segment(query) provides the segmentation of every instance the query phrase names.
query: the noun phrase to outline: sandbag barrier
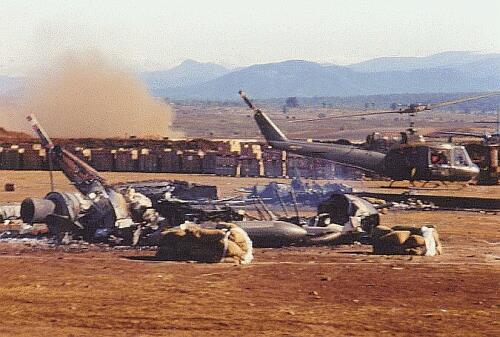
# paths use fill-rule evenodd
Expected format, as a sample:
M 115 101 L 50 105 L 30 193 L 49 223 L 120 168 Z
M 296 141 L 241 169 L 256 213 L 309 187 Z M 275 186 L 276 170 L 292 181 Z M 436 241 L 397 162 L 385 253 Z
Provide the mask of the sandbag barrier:
M 442 254 L 442 246 L 436 229 L 430 225 L 420 227 L 406 226 L 395 226 L 391 228 L 380 225 L 373 229 L 372 238 L 373 253 L 383 255 L 405 255 L 432 256 Z
M 180 261 L 194 261 L 206 263 L 215 263 L 224 262 L 242 264 L 249 264 L 253 259 L 253 251 L 252 242 L 245 231 L 236 225 L 231 223 L 219 223 L 215 229 L 202 228 L 195 224 L 183 224 L 180 226 L 163 231 L 159 243 L 156 258 L 161 260 Z

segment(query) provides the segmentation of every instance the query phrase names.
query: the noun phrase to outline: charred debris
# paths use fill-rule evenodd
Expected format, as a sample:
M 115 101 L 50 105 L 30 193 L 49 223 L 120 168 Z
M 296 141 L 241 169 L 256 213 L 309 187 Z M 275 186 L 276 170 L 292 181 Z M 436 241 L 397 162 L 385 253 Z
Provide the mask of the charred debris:
M 124 246 L 157 246 L 165 230 L 189 224 L 197 224 L 205 229 L 215 229 L 221 223 L 231 223 L 243 229 L 251 239 L 254 247 L 278 247 L 292 245 L 318 245 L 346 243 L 355 241 L 368 241 L 372 228 L 379 224 L 379 215 L 377 209 L 364 199 L 350 194 L 333 194 L 317 206 L 317 215 L 305 217 L 300 214 L 304 209 L 314 210 L 310 205 L 298 202 L 290 204 L 283 201 L 280 212 L 279 206 L 264 202 L 262 198 L 216 199 L 216 191 L 214 186 L 198 185 L 177 181 L 150 181 L 138 183 L 126 183 L 115 185 L 95 196 L 97 190 L 92 190 L 86 195 L 80 192 L 50 192 L 43 198 L 27 198 L 19 205 L 0 206 L 0 213 L 5 224 L 18 224 L 19 230 L 5 230 L 1 238 L 44 237 L 52 238 L 58 244 L 79 240 L 94 243 L 101 243 Z

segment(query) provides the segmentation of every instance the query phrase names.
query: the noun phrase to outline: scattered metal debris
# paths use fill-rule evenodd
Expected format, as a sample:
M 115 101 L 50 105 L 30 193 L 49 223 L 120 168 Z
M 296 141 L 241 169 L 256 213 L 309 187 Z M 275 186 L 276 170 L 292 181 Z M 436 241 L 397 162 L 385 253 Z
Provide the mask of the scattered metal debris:
M 470 197 L 427 195 L 418 195 L 386 193 L 364 192 L 355 192 L 354 194 L 360 197 L 369 198 L 368 200 L 382 199 L 388 204 L 392 205 L 397 209 L 410 209 L 433 210 L 437 209 L 444 210 L 455 210 L 462 211 L 466 210 L 475 211 L 492 211 L 496 212 L 500 211 L 500 199 L 496 198 Z
M 21 206 L 18 204 L 8 204 L 6 205 L 0 205 L 0 222 L 4 222 L 8 220 L 13 220 L 20 219 L 21 215 L 20 214 Z
M 414 198 L 409 198 L 408 200 L 400 202 L 392 202 L 392 206 L 389 208 L 399 210 L 401 209 L 406 210 L 434 210 L 440 208 L 436 206 L 431 202 L 423 202 L 422 200 Z
M 249 193 L 248 198 L 261 198 L 267 202 L 273 204 L 293 203 L 294 193 L 297 204 L 315 207 L 325 200 L 331 195 L 335 193 L 339 194 L 350 193 L 353 191 L 352 187 L 344 184 L 330 183 L 324 185 L 304 183 L 300 178 L 293 178 L 290 184 L 271 182 L 266 185 L 256 185 L 250 189 L 242 190 L 245 192 Z

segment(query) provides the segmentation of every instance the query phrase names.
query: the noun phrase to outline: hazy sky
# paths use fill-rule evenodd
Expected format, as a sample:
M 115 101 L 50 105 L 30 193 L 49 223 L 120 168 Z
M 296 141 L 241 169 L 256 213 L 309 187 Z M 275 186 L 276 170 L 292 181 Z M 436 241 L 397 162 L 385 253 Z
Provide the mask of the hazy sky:
M 188 58 L 234 66 L 294 59 L 347 64 L 381 56 L 424 56 L 443 51 L 464 50 L 483 52 L 500 52 L 500 0 L 329 0 L 293 1 L 255 0 L 251 1 L 221 0 L 203 1 L 185 0 L 179 1 L 73 0 L 69 1 L 42 0 L 36 1 L 0 0 L 0 74 L 21 74 L 43 64 L 67 50 L 96 49 L 122 66 L 135 71 L 164 69 L 169 68 Z

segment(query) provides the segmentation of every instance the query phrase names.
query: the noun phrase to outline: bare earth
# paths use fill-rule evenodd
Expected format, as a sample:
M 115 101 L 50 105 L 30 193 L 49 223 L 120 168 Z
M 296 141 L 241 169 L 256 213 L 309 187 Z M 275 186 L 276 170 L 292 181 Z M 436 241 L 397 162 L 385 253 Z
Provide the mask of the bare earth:
M 256 249 L 254 263 L 248 266 L 146 261 L 155 251 L 143 250 L 113 250 L 97 246 L 46 248 L 30 243 L 0 243 L 0 301 L 2 310 L 0 336 L 341 336 L 500 336 L 499 314 L 500 310 L 500 216 L 493 214 L 433 211 L 429 212 L 398 211 L 382 215 L 383 224 L 437 224 L 444 247 L 444 255 L 436 257 L 380 256 L 371 255 L 369 246 L 354 245 L 337 247 Z M 26 196 L 36 195 L 43 196 L 47 191 L 47 173 L 3 171 L 0 183 L 15 182 L 19 190 L 13 193 L 0 192 L 0 203 L 21 201 Z M 154 176 L 158 178 L 173 178 L 218 185 L 222 196 L 230 195 L 235 188 L 254 184 L 257 179 L 231 179 L 188 175 L 174 176 L 165 174 Z M 470 186 L 463 190 L 450 192 L 457 195 L 472 195 L 499 196 L 499 186 L 484 188 Z M 106 174 L 110 180 L 150 179 L 151 175 L 125 174 Z M 56 182 L 60 189 L 68 188 L 63 176 L 57 175 Z M 386 183 L 368 182 L 374 186 Z
M 325 116 L 336 115 L 346 115 L 367 112 L 350 110 L 312 107 L 301 107 L 288 110 L 287 114 L 283 113 L 281 107 L 275 107 L 256 101 L 255 104 L 265 112 L 288 137 L 300 139 L 312 138 L 317 139 L 338 139 L 342 138 L 351 140 L 364 141 L 367 135 L 373 132 L 381 132 L 385 134 L 397 135 L 409 126 L 409 120 L 403 116 L 381 115 L 359 118 L 327 119 L 308 122 L 292 122 L 298 120 L 317 117 L 321 114 Z M 174 106 L 175 114 L 173 129 L 182 130 L 188 138 L 232 138 L 263 139 L 250 111 L 246 107 L 201 105 L 178 104 Z M 472 123 L 472 121 L 484 119 L 484 114 L 468 114 L 457 112 L 429 111 L 413 118 L 415 125 L 421 134 L 427 134 L 437 130 L 448 131 L 458 130 L 463 131 L 492 132 L 492 125 L 486 126 Z

